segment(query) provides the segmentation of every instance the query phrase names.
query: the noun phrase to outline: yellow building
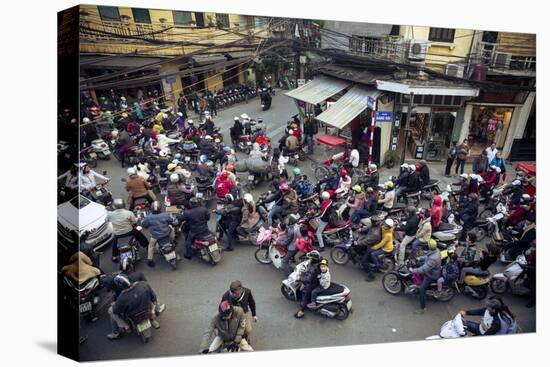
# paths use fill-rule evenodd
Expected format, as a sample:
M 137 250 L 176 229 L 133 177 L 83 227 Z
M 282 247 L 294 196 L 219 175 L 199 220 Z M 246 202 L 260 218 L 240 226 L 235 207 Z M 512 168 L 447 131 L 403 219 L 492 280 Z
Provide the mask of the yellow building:
M 264 18 L 229 14 L 193 12 L 108 6 L 80 5 L 80 57 L 82 90 L 89 90 L 94 98 L 112 88 L 118 89 L 121 94 L 135 95 L 139 88 L 144 92 L 156 90 L 165 95 L 169 105 L 175 101 L 182 90 L 186 93 L 217 90 L 232 84 L 242 84 L 248 81 L 254 82 L 254 73 L 249 70 L 250 63 L 260 42 L 268 36 L 269 18 Z M 105 75 L 120 71 L 121 77 L 114 79 Z

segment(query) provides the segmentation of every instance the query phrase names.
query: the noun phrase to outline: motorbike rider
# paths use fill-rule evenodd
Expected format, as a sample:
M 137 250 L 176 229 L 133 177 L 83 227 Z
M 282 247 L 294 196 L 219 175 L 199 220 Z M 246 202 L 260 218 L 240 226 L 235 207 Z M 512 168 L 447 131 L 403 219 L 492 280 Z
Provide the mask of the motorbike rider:
M 369 165 L 369 169 L 370 173 L 369 173 L 363 177 L 359 178 L 358 183 L 358 184 L 363 185 L 366 187 L 370 187 L 376 189 L 378 189 L 379 181 L 379 172 L 378 172 L 376 164 L 373 163 Z
M 428 209 L 424 208 L 420 210 L 420 220 L 417 231 L 415 236 L 416 238 L 412 243 L 412 249 L 415 253 L 419 247 L 423 245 L 428 244 L 432 234 L 431 215 Z
M 76 282 L 80 285 L 95 277 L 99 276 L 101 273 L 100 269 L 94 266 L 93 262 L 83 251 L 78 251 L 72 255 L 69 259 L 67 264 L 61 268 L 61 272 Z
M 459 205 L 458 217 L 462 222 L 462 230 L 460 234 L 459 241 L 466 241 L 466 236 L 469 230 L 474 223 L 477 218 L 479 209 L 478 195 L 474 193 L 470 193 L 467 200 Z
M 253 351 L 253 349 L 248 343 L 244 335 L 246 327 L 246 316 L 244 310 L 238 306 L 233 306 L 228 300 L 223 300 L 219 305 L 218 310 L 218 314 L 212 319 L 208 328 L 203 335 L 199 353 L 205 354 L 216 351 L 223 347 L 229 352 L 246 351 Z
M 441 273 L 441 254 L 437 246 L 437 242 L 431 238 L 428 242 L 429 252 L 424 256 L 422 256 L 417 260 L 424 261 L 420 267 L 409 269 L 413 274 L 419 274 L 423 276 L 422 282 L 419 288 L 419 296 L 420 308 L 413 313 L 418 314 L 424 314 L 426 310 L 426 289 L 439 278 Z
M 396 195 L 396 202 L 404 195 L 408 193 L 412 193 L 416 192 L 420 190 L 420 178 L 419 174 L 416 170 L 416 167 L 413 165 L 408 165 L 409 173 L 407 179 L 406 186 L 401 186 L 397 188 Z
M 385 184 L 386 192 L 384 193 L 382 198 L 378 200 L 378 205 L 382 205 L 382 209 L 387 211 L 393 208 L 395 194 L 394 185 L 392 181 L 386 181 Z
M 433 198 L 433 203 L 431 208 L 430 209 L 430 213 L 432 228 L 432 232 L 436 232 L 441 224 L 442 220 L 445 210 L 442 204 L 442 199 L 441 195 L 435 195 Z
M 212 137 L 210 135 L 206 135 L 204 139 L 199 143 L 200 154 L 205 155 L 211 160 L 215 163 L 218 159 L 219 154 L 218 150 L 214 145 L 212 141 Z
M 500 173 L 500 168 L 493 165 L 488 167 L 486 171 L 482 172 L 480 175 L 484 181 L 480 189 L 480 194 L 486 198 L 489 196 L 497 182 L 497 177 Z
M 313 194 L 314 190 L 313 184 L 310 182 L 307 175 L 300 175 L 299 178 L 295 184 L 293 188 L 294 188 L 301 199 L 303 199 L 307 198 Z
M 177 215 L 177 220 L 180 222 L 187 222 L 189 228 L 186 239 L 185 258 L 190 260 L 193 254 L 192 247 L 193 243 L 196 238 L 204 237 L 205 234 L 210 234 L 208 227 L 208 221 L 210 218 L 210 213 L 208 209 L 200 205 L 200 201 L 194 197 L 189 200 L 191 208 Z
M 300 236 L 300 228 L 297 222 L 297 215 L 292 214 L 288 216 L 288 224 L 286 227 L 286 236 L 284 236 L 284 242 L 278 244 L 286 248 L 286 253 L 282 260 L 282 268 L 285 273 L 285 276 L 288 276 L 292 271 L 290 264 L 291 260 L 294 258 L 298 251 L 296 244 Z
M 78 175 L 79 168 L 78 164 L 74 163 L 68 171 L 57 177 L 58 181 L 63 181 L 61 180 L 65 179 L 64 185 L 67 189 L 74 190 L 78 190 L 79 184 L 79 173 Z
M 343 195 L 347 194 L 351 187 L 351 178 L 348 174 L 348 172 L 345 168 L 340 171 L 340 179 L 338 185 L 338 187 L 335 192 L 336 195 Z
M 258 143 L 254 142 L 253 145 L 253 147 L 249 155 L 250 158 L 253 159 L 263 159 L 266 155 L 266 153 L 262 152 L 261 149 L 260 145 Z
M 319 280 L 318 276 L 320 273 L 319 265 L 322 259 L 320 254 L 316 250 L 306 254 L 306 260 L 296 267 L 299 269 L 298 278 L 301 282 L 302 297 L 300 303 L 300 310 L 293 316 L 298 319 L 303 318 L 305 309 L 306 309 L 310 299 L 312 291 L 319 285 Z
M 373 215 L 377 208 L 378 199 L 376 194 L 372 187 L 368 187 L 366 191 L 366 195 L 363 207 L 355 210 L 350 218 L 351 223 L 359 224 L 360 220 L 367 217 Z
M 212 116 L 208 116 L 205 121 L 205 125 L 204 127 L 206 134 L 211 135 L 213 135 L 215 132 L 215 125 L 211 117 Z
M 278 187 L 277 191 L 263 200 L 264 203 L 275 201 L 275 204 L 269 212 L 268 217 L 267 226 L 271 228 L 273 218 L 276 218 L 280 220 L 287 215 L 293 213 L 298 213 L 299 209 L 298 204 L 298 197 L 296 193 L 286 182 L 282 182 Z
M 93 170 L 91 170 L 87 163 L 81 163 L 80 177 L 79 182 L 80 180 L 80 191 L 85 192 L 93 193 L 97 185 L 96 178 L 106 183 L 111 179 L 98 173 Z
M 212 179 L 214 178 L 216 174 L 215 169 L 214 169 L 212 164 L 208 165 L 208 157 L 205 155 L 201 155 L 199 158 L 199 162 L 196 169 L 197 172 L 199 177 L 211 178 Z
M 222 297 L 222 301 L 227 301 L 234 306 L 241 307 L 245 314 L 246 319 L 246 323 L 244 335 L 245 338 L 250 339 L 252 331 L 252 320 L 257 323 L 256 308 L 256 303 L 252 294 L 251 290 L 243 286 L 240 280 L 236 280 L 231 282 L 229 289 Z
M 381 241 L 371 247 L 371 256 L 372 262 L 374 266 L 374 270 L 376 271 L 380 268 L 380 263 L 378 257 L 385 253 L 390 254 L 394 251 L 393 236 L 394 222 L 391 218 L 387 218 L 384 222 L 382 229 L 382 236 Z
M 114 234 L 111 245 L 112 245 L 112 262 L 118 262 L 119 253 L 117 245 L 118 239 L 121 238 L 131 236 L 135 238 L 144 249 L 148 246 L 148 241 L 144 234 L 136 228 L 137 223 L 137 219 L 132 211 L 126 210 L 124 200 L 120 198 L 113 199 L 113 207 L 115 210 L 108 212 L 108 220 L 112 225 Z
M 299 142 L 297 137 L 293 134 L 293 130 L 292 129 L 288 131 L 290 132 L 286 138 L 285 143 L 285 147 L 288 154 L 292 153 L 296 151 L 297 150 L 299 146 Z
M 485 276 L 489 274 L 488 270 L 489 266 L 493 264 L 497 259 L 496 255 L 497 251 L 494 247 L 487 246 L 487 250 L 480 250 L 478 247 L 475 251 L 479 253 L 479 260 L 475 260 L 471 266 L 463 266 L 460 271 L 460 275 L 458 281 L 459 284 L 462 284 L 466 275 L 470 274 L 478 276 Z M 477 237 L 475 233 L 471 232 L 467 234 L 467 246 L 474 246 L 477 241 Z
M 322 234 L 324 230 L 328 224 L 334 221 L 335 210 L 333 204 L 332 200 L 330 198 L 330 194 L 326 191 L 321 192 L 321 199 L 322 201 L 319 215 L 317 217 L 318 225 L 316 233 L 317 240 L 319 245 L 319 251 L 322 252 L 324 251 L 324 243 Z
M 416 208 L 413 206 L 408 206 L 406 210 L 408 217 L 404 225 L 397 230 L 404 230 L 405 234 L 399 246 L 398 264 L 403 264 L 405 259 L 406 250 L 406 246 L 413 242 L 415 240 L 420 221 L 420 219 L 417 214 Z
M 418 171 L 420 180 L 420 183 L 422 187 L 430 184 L 430 174 L 428 165 L 426 160 L 422 159 L 423 160 L 420 160 L 416 166 L 416 170 Z
M 133 211 L 136 200 L 143 198 L 145 198 L 151 205 L 154 201 L 149 192 L 150 186 L 148 182 L 137 174 L 137 170 L 131 166 L 127 171 L 129 178 L 126 184 L 126 191 L 129 192 L 130 200 L 130 211 Z
M 495 299 L 488 299 L 484 308 L 474 309 L 466 311 L 463 310 L 459 312 L 463 317 L 468 315 L 477 316 L 482 316 L 482 322 L 480 323 L 474 322 L 469 320 L 465 320 L 465 324 L 466 330 L 475 336 L 486 335 L 493 335 L 497 334 L 501 331 L 502 309 L 502 303 Z
M 518 205 L 520 202 L 522 198 L 523 193 L 523 189 L 520 179 L 515 179 L 517 180 L 512 181 L 511 185 L 507 187 L 504 189 L 502 194 L 510 197 L 510 204 L 514 205 Z
M 524 225 L 523 230 L 519 238 L 519 239 L 510 242 L 505 245 L 504 248 L 505 253 L 507 253 L 510 259 L 515 259 L 519 255 L 530 248 L 532 243 L 536 240 L 536 223 L 526 220 L 526 224 Z
M 115 277 L 114 281 L 117 287 L 123 289 L 114 304 L 109 308 L 108 312 L 110 316 L 111 329 L 111 333 L 107 335 L 108 339 L 112 340 L 120 338 L 121 331 L 127 331 L 131 328 L 124 319 L 126 317 L 131 318 L 145 311 L 150 313 L 150 319 L 152 326 L 156 329 L 160 328 L 160 325 L 156 319 L 156 306 L 158 303 L 156 294 L 147 282 L 141 281 L 133 283 L 124 275 L 120 274 Z
M 223 225 L 227 228 L 225 228 L 227 235 L 227 246 L 224 251 L 233 251 L 233 240 L 236 236 L 236 230 L 242 220 L 242 208 L 243 204 L 241 200 L 234 200 L 233 194 L 226 194 L 225 199 L 225 204 L 223 209 L 217 213 L 223 215 Z M 223 231 L 219 231 L 219 239 L 221 240 Z
M 243 197 L 243 203 L 241 212 L 242 218 L 240 225 L 236 230 L 238 234 L 242 236 L 246 240 L 248 240 L 248 230 L 256 225 L 260 219 L 260 215 L 257 211 L 252 194 L 246 193 Z
M 244 135 L 243 134 L 244 128 L 241 122 L 238 117 L 234 117 L 234 123 L 233 127 L 230 128 L 230 135 L 233 147 L 237 147 L 240 136 Z
M 171 205 L 188 207 L 188 201 L 184 190 L 185 188 L 184 184 L 180 182 L 180 177 L 177 173 L 172 173 L 169 178 L 171 182 L 167 184 L 166 190 L 167 192 L 167 196 L 170 200 Z
M 360 185 L 354 185 L 352 188 L 353 192 L 353 196 L 349 198 L 345 205 L 346 205 L 351 209 L 353 209 L 352 216 L 354 215 L 356 211 L 360 210 L 364 210 L 366 201 L 366 196 L 362 189 Z
M 161 212 L 161 207 L 158 201 L 154 201 L 151 205 L 151 214 L 147 216 L 142 220 L 141 225 L 145 228 L 149 228 L 151 236 L 148 246 L 147 258 L 148 262 L 147 263 L 149 267 L 154 267 L 155 263 L 153 259 L 154 251 L 156 245 L 159 240 L 169 237 L 171 241 L 174 240 L 175 233 L 171 226 L 175 223 L 174 219 L 167 212 Z

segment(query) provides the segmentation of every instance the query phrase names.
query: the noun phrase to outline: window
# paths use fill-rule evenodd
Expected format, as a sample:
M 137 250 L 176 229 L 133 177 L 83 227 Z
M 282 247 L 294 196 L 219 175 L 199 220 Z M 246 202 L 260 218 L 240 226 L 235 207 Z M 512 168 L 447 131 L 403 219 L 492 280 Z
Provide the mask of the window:
M 511 56 L 511 60 L 509 64 L 509 68 L 512 70 L 531 70 L 535 71 L 536 69 L 536 57 L 515 56 Z
M 414 95 L 413 102 L 413 103 L 418 105 L 422 104 L 422 95 Z
M 196 23 L 197 27 L 203 27 L 205 26 L 204 19 L 204 13 L 195 12 Z
M 400 32 L 400 26 L 398 25 L 392 25 L 391 31 L 390 31 L 389 35 L 399 36 Z
M 177 26 L 186 26 L 191 24 L 192 20 L 192 14 L 191 12 L 177 11 L 172 11 L 173 15 L 174 23 Z
M 431 41 L 438 42 L 445 42 L 452 43 L 454 40 L 454 35 L 455 31 L 454 29 L 440 28 L 430 28 L 429 36 L 429 40 Z
M 485 31 L 484 33 L 483 31 L 482 42 L 489 43 L 497 43 L 498 36 L 498 32 L 489 32 Z
M 134 19 L 135 23 L 138 23 L 151 24 L 150 14 L 148 9 L 132 8 L 132 12 Z
M 221 28 L 229 28 L 230 24 L 229 23 L 229 18 L 228 14 L 222 14 L 216 13 L 216 25 Z
M 120 16 L 119 11 L 117 7 L 109 6 L 98 6 L 99 13 L 102 21 L 120 21 Z

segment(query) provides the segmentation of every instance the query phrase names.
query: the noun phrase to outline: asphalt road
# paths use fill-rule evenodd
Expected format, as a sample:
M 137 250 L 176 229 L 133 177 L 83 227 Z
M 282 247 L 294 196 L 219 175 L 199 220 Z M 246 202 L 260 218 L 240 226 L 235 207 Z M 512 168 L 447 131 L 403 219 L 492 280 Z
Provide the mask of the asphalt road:
M 283 274 L 271 266 L 258 263 L 253 257 L 255 246 L 239 245 L 234 252 L 223 253 L 222 261 L 214 267 L 195 258 L 191 261 L 183 259 L 175 271 L 161 259 L 157 259 L 157 267 L 149 268 L 143 260 L 138 266 L 138 270 L 144 273 L 161 301 L 167 305 L 166 311 L 158 318 L 162 328 L 153 331 L 153 338 L 145 345 L 134 335 L 128 335 L 119 340 L 111 341 L 105 337 L 111 331 L 106 309 L 100 312 L 99 320 L 92 324 L 82 323 L 81 332 L 89 338 L 81 347 L 80 356 L 83 361 L 170 356 L 196 354 L 204 331 L 217 311 L 217 305 L 232 280 L 240 279 L 246 287 L 251 288 L 257 303 L 258 321 L 254 326 L 253 346 L 257 351 L 296 348 L 320 347 L 420 340 L 437 333 L 444 322 L 454 317 L 459 310 L 480 307 L 481 303 L 466 296 L 457 296 L 448 303 L 427 302 L 427 314 L 421 316 L 412 314 L 418 306 L 418 299 L 411 297 L 390 295 L 383 290 L 379 275 L 376 281 L 367 283 L 361 270 L 353 265 L 339 266 L 329 261 L 333 281 L 343 284 L 350 288 L 353 305 L 353 312 L 346 321 L 333 320 L 308 312 L 303 319 L 297 320 L 292 316 L 297 310 L 297 305 L 285 299 L 279 291 Z M 278 91 L 270 110 L 261 112 L 258 99 L 219 112 L 214 120 L 222 129 L 225 139 L 229 141 L 228 129 L 233 124 L 233 117 L 245 113 L 254 118 L 263 118 L 269 135 L 274 142 L 283 133 L 287 119 L 297 112 L 294 102 Z M 516 315 L 523 332 L 535 332 L 535 309 L 524 308 L 527 299 L 506 295 L 505 300 Z M 100 162 L 96 170 L 101 173 L 104 169 L 112 180 L 109 187 L 115 197 L 127 197 L 121 178 L 126 176 L 126 172 L 115 159 Z M 115 271 L 118 267 L 110 261 L 110 248 L 105 248 L 100 262 L 105 272 Z M 317 164 L 307 160 L 299 165 L 304 173 L 312 175 L 311 168 Z M 318 149 L 314 158 L 321 162 L 327 154 Z M 265 184 L 252 192 L 256 198 L 264 190 Z M 431 174 L 436 176 L 441 173 L 441 167 L 434 167 Z M 502 270 L 502 265 L 496 265 L 491 269 L 495 272 Z M 382 171 L 381 177 L 387 177 L 391 172 Z M 214 229 L 213 220 L 209 228 Z

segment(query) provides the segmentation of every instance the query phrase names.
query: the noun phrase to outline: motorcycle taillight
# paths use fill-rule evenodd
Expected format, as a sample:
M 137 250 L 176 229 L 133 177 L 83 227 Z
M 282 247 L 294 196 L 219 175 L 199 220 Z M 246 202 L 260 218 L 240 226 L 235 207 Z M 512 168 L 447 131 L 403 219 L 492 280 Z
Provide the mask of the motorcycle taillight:
M 88 289 L 83 289 L 85 290 L 80 290 L 79 294 L 81 298 L 87 296 L 89 294 L 90 290 Z

